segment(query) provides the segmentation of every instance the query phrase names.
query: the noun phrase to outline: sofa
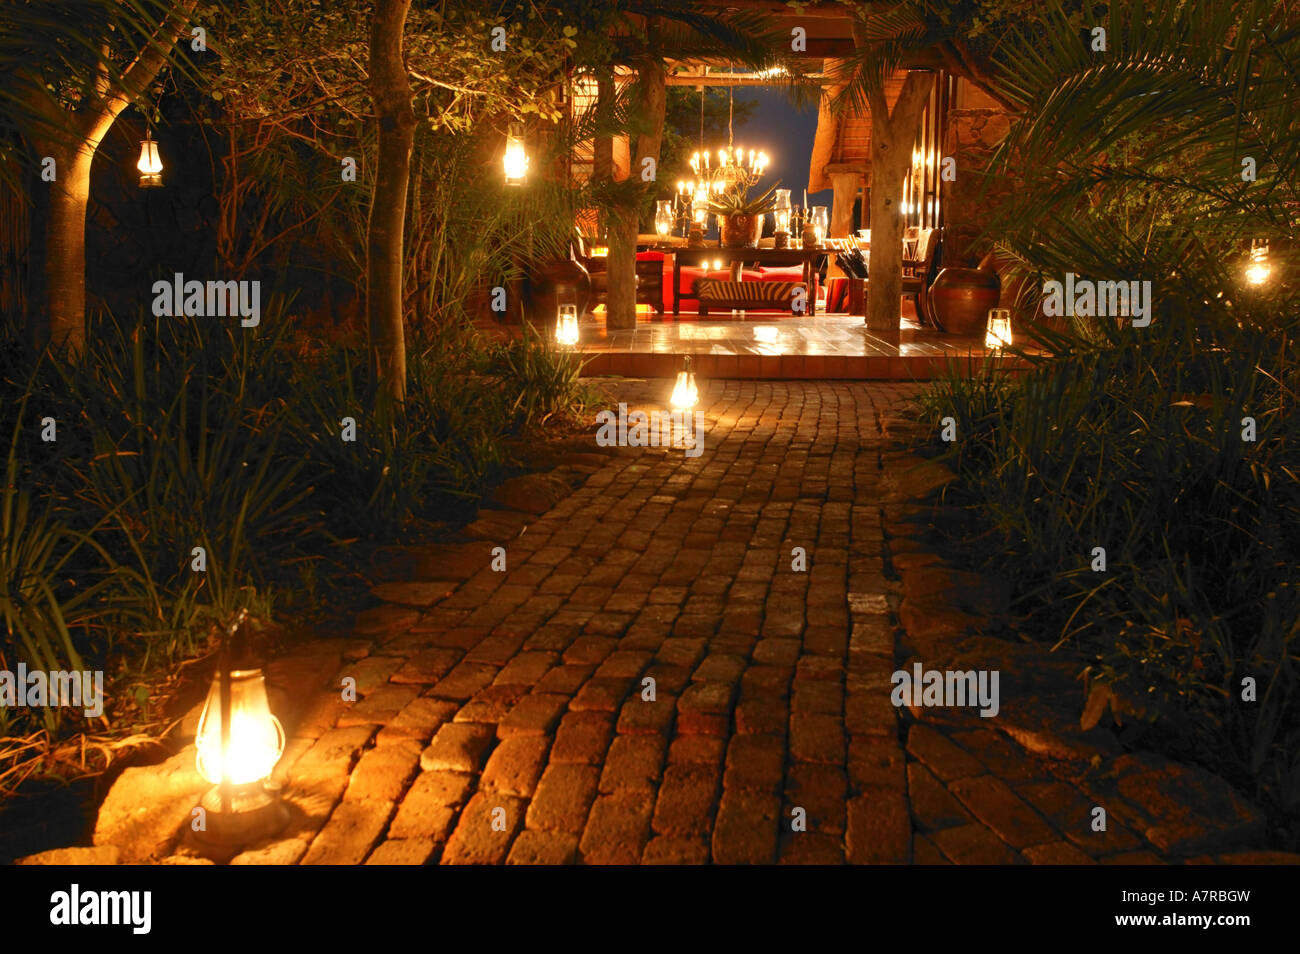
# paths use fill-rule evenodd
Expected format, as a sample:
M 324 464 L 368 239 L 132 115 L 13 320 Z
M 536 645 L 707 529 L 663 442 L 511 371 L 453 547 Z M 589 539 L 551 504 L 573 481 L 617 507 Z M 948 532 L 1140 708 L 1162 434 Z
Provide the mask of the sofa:
M 680 286 L 681 294 L 680 311 L 683 315 L 699 313 L 699 301 L 695 297 L 695 284 L 700 278 L 726 282 L 730 277 L 730 266 L 725 264 L 721 270 L 683 265 L 680 276 Z M 803 283 L 802 265 L 788 266 L 767 266 L 756 268 L 742 268 L 741 279 L 746 282 Z M 666 311 L 672 312 L 672 259 L 665 256 L 663 281 Z M 814 272 L 813 301 L 820 295 L 819 279 Z M 810 301 L 808 307 L 811 315 L 814 303 Z

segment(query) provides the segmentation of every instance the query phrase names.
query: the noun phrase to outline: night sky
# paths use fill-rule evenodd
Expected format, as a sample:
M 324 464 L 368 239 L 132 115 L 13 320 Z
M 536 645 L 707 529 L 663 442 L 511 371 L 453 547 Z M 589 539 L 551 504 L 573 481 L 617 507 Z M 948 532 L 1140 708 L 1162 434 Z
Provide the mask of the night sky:
M 809 166 L 817 124 L 817 107 L 813 102 L 798 110 L 791 102 L 789 95 L 781 88 L 746 87 L 735 89 L 736 100 L 756 101 L 758 105 L 751 116 L 736 132 L 736 141 L 748 148 L 764 148 L 771 159 L 770 171 L 759 186 L 761 190 L 768 188 L 779 178 L 782 188 L 791 188 L 791 201 L 796 205 L 802 204 L 802 194 L 808 183 Z M 826 189 L 809 196 L 809 204 L 831 206 L 832 190 Z

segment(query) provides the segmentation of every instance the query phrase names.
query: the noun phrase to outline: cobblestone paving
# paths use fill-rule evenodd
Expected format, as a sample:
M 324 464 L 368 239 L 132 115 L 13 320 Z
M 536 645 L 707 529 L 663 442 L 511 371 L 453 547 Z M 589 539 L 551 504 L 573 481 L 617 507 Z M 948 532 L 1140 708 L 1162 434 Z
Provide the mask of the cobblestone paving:
M 897 650 L 899 587 L 891 564 L 884 488 L 910 460 L 884 444 L 881 425 L 913 389 L 908 384 L 717 381 L 706 385 L 701 404 L 710 423 L 702 456 L 650 448 L 591 459 L 586 482 L 527 524 L 503 522 L 500 539 L 412 551 L 405 579 L 382 590 L 393 602 L 362 614 L 342 671 L 317 673 L 320 688 L 355 678 L 359 701 L 343 702 L 338 689 L 319 689 L 303 701 L 282 766 L 288 793 L 300 816 L 290 837 L 235 859 L 244 863 L 1118 863 L 1160 861 L 1151 843 L 1116 821 L 1101 835 L 1088 826 L 1094 799 L 980 719 L 940 726 L 915 721 L 890 703 L 890 676 L 906 656 Z M 665 381 L 623 385 L 633 401 L 659 404 Z M 506 572 L 491 569 L 493 546 L 505 547 Z M 796 546 L 806 551 L 807 572 L 792 569 Z M 301 678 L 311 659 L 285 660 Z

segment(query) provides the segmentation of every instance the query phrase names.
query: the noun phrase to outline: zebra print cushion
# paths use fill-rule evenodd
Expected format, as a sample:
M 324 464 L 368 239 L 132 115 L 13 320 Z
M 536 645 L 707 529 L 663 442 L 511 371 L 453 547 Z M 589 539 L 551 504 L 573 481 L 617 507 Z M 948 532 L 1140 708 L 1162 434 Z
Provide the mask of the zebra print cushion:
M 806 289 L 802 282 L 736 282 L 714 279 L 700 278 L 694 284 L 696 298 L 702 302 L 723 304 L 731 307 L 762 306 L 787 308 L 791 306 L 796 289 Z

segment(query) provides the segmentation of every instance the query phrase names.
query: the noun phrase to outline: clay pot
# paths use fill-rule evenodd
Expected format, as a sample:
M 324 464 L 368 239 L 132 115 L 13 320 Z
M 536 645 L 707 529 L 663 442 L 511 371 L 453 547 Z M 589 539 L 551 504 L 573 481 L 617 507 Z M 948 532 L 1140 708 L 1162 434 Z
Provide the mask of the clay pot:
M 1000 280 L 995 270 L 976 268 L 944 268 L 939 273 L 928 292 L 931 309 L 942 331 L 950 334 L 967 336 L 982 335 L 986 327 L 988 311 L 998 306 L 1000 295 Z
M 722 217 L 722 243 L 725 248 L 757 248 L 762 229 L 763 216 L 755 214 L 736 214 Z
M 531 321 L 542 326 L 555 325 L 559 304 L 576 304 L 580 318 L 585 315 L 590 300 L 592 284 L 590 275 L 580 262 L 575 259 L 571 248 L 569 258 L 543 263 L 535 268 L 528 278 L 528 316 Z

